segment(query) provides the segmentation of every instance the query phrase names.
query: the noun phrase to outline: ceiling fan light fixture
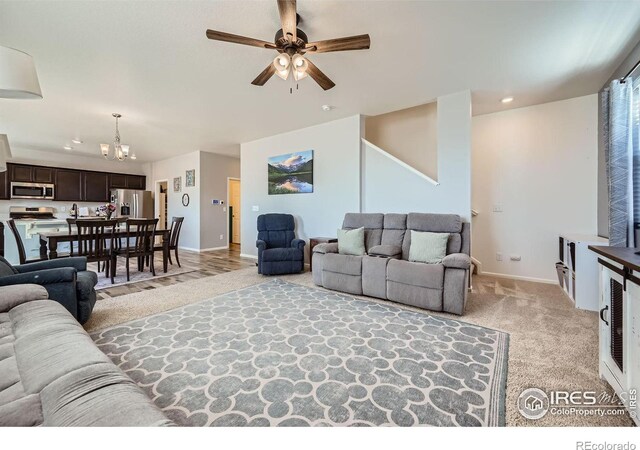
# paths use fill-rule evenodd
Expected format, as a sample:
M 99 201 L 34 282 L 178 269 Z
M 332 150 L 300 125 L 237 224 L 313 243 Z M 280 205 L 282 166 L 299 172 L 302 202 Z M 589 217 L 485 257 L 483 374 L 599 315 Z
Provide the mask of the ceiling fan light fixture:
M 290 72 L 291 60 L 290 56 L 285 53 L 277 55 L 273 62 L 273 67 L 274 65 L 276 75 L 285 80 L 288 78 Z

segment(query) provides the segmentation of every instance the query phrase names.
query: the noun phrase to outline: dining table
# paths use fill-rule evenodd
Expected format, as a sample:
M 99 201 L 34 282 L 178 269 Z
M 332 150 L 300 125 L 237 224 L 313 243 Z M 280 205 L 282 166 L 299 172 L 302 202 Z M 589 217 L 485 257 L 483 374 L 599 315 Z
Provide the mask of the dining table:
M 78 241 L 78 229 L 72 226 L 70 230 L 48 231 L 39 232 L 40 244 L 40 256 L 44 259 L 55 259 L 59 257 L 57 251 L 59 243 L 66 242 L 73 243 Z M 170 235 L 171 229 L 156 229 L 154 233 L 154 237 L 162 237 L 162 247 L 163 269 L 165 274 L 168 269 Z M 114 237 L 119 239 L 128 237 L 126 227 L 117 227 L 114 233 Z M 107 233 L 111 236 L 111 230 Z

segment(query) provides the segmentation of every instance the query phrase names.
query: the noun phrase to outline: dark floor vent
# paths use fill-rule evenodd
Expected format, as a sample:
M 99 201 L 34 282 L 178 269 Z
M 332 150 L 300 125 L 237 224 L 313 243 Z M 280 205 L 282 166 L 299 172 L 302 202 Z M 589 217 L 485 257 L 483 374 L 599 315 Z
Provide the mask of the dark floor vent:
M 611 355 L 621 371 L 623 371 L 623 295 L 624 289 L 622 284 L 613 279 L 610 280 L 611 288 L 611 316 L 610 320 L 611 340 Z

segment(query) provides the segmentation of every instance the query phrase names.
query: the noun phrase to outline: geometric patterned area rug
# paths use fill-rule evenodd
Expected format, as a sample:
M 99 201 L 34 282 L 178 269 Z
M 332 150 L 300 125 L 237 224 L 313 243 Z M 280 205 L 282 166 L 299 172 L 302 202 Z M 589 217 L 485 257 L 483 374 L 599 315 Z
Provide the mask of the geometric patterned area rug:
M 92 337 L 100 349 L 144 390 L 171 420 L 182 426 L 504 426 L 508 344 L 509 334 L 456 320 L 403 309 L 391 303 L 383 304 L 274 279 L 270 281 L 94 333 Z

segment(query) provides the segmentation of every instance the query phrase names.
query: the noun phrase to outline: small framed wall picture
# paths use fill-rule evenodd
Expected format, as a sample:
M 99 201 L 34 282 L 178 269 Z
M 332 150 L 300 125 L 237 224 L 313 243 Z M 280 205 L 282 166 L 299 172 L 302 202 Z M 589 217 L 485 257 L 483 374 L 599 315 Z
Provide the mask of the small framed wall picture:
M 195 181 L 195 169 L 191 169 L 193 170 L 188 170 L 186 171 L 185 182 L 185 187 L 195 187 L 196 182 Z
M 185 208 L 186 207 L 189 205 L 190 201 L 189 195 L 185 193 L 182 197 L 182 204 Z
M 173 180 L 173 188 L 174 192 L 181 192 L 182 188 L 181 183 L 182 185 L 182 182 L 181 177 L 175 177 Z

